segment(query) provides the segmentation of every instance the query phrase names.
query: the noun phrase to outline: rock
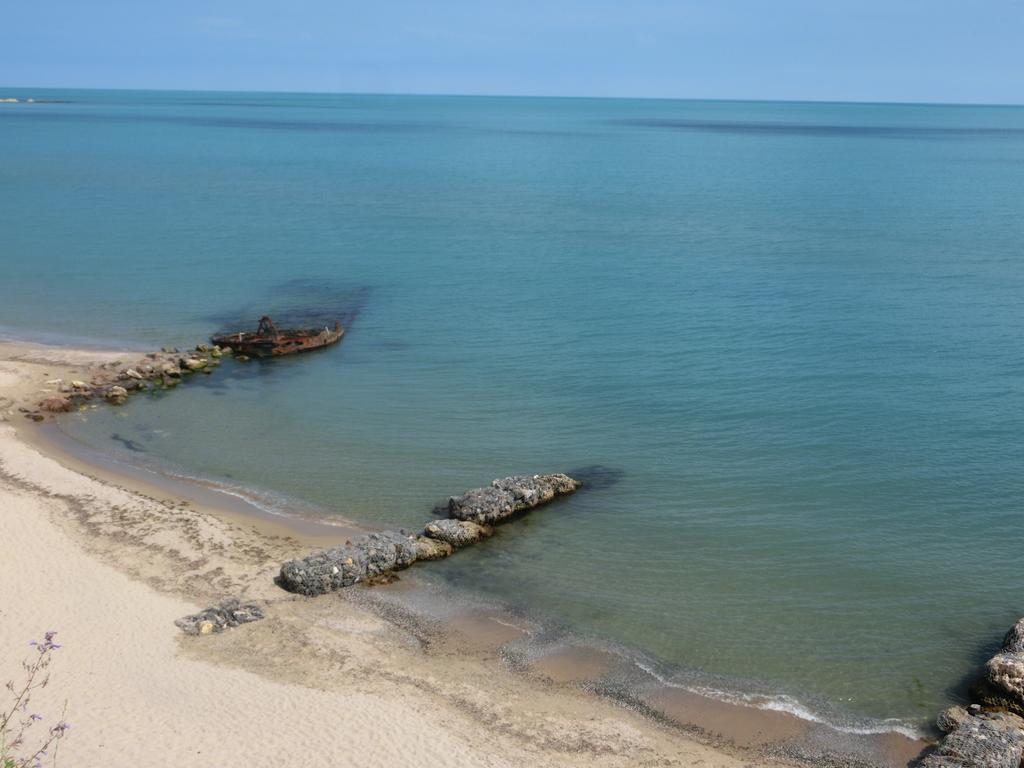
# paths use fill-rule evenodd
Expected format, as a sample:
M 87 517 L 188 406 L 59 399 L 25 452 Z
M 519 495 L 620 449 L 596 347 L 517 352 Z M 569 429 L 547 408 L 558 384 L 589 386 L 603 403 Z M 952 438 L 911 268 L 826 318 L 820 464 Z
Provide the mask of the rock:
M 240 362 L 247 362 L 251 359 L 248 356 L 239 354 L 241 355 L 235 355 L 235 359 Z
M 161 348 L 161 351 L 166 354 L 176 354 L 180 351 L 175 347 L 166 346 Z
M 199 343 L 195 348 L 196 352 L 205 353 L 210 350 L 210 346 L 204 343 Z
M 223 353 L 219 347 L 215 346 L 208 352 L 212 358 L 221 358 Z
M 193 615 L 186 616 L 173 622 L 185 633 L 195 635 L 203 635 L 220 632 L 227 628 L 265 618 L 264 610 L 254 603 L 243 604 L 237 599 L 229 599 L 222 602 L 219 606 L 210 608 Z
M 432 522 L 426 525 L 424 532 L 426 537 L 444 542 L 456 549 L 462 548 L 477 542 L 492 535 L 493 528 L 469 521 L 447 519 Z
M 920 768 L 1020 768 L 1024 747 L 1024 719 L 1008 713 L 982 713 L 977 716 L 964 719 L 955 729 L 945 737 L 936 750 L 920 763 Z
M 165 378 L 169 377 L 174 378 L 180 377 L 182 372 L 179 366 L 175 363 L 164 363 L 159 369 L 160 374 Z
M 207 365 L 207 361 L 199 358 L 187 358 L 182 361 L 182 367 L 190 371 L 196 371 L 204 369 Z
M 1002 651 L 1012 653 L 1024 653 L 1024 618 L 1020 618 L 1017 622 L 1007 633 L 1004 638 L 1001 648 Z
M 944 733 L 949 733 L 953 731 L 970 716 L 966 709 L 961 706 L 952 706 L 941 712 L 936 719 L 936 724 L 940 731 Z
M 454 552 L 452 545 L 439 539 L 430 538 L 425 536 L 419 536 L 415 538 L 416 556 L 416 560 L 426 561 L 446 558 Z
M 42 422 L 44 419 L 44 415 L 37 413 L 27 413 L 25 417 L 35 422 Z
M 104 396 L 107 401 L 113 404 L 122 404 L 127 400 L 128 392 L 124 387 L 114 385 L 108 388 L 106 391 Z
M 495 523 L 519 513 L 550 501 L 557 496 L 571 493 L 581 488 L 581 483 L 563 474 L 551 475 L 513 476 L 493 481 L 490 486 L 472 490 L 460 496 L 452 496 L 448 502 L 448 515 L 453 518 L 481 523 Z
M 51 397 L 40 402 L 39 406 L 41 410 L 53 413 L 67 412 L 72 409 L 72 403 L 70 399 L 65 397 Z
M 133 379 L 140 380 L 145 378 L 143 374 L 133 368 L 130 368 L 125 370 L 123 375 L 128 378 Z
M 83 390 L 89 388 L 89 386 L 86 382 L 78 380 L 72 380 L 71 385 L 72 389 L 78 389 Z
M 307 595 L 318 595 L 351 585 L 370 577 L 394 570 L 400 570 L 412 564 L 416 558 L 416 545 L 412 539 L 396 531 L 367 534 L 350 543 L 314 554 L 306 558 L 289 561 L 282 565 L 279 576 L 279 584 L 289 591 Z
M 985 676 L 986 680 L 999 696 L 1003 697 L 1001 704 L 1012 711 L 1024 714 L 1024 653 L 1001 652 L 987 662 Z

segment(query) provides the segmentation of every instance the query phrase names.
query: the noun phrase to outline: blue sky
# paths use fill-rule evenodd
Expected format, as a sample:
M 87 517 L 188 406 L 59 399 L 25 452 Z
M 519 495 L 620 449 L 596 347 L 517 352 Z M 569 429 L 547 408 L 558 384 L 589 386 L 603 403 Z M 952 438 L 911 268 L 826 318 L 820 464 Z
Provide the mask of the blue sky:
M 484 0 L 292 0 L 286 3 L 263 0 L 178 0 L 160 3 L 144 0 L 7 0 L 3 3 L 0 85 L 12 86 L 620 96 L 1009 103 L 1024 103 L 1024 2 L 1020 0 L 624 0 L 513 0 L 501 3 Z

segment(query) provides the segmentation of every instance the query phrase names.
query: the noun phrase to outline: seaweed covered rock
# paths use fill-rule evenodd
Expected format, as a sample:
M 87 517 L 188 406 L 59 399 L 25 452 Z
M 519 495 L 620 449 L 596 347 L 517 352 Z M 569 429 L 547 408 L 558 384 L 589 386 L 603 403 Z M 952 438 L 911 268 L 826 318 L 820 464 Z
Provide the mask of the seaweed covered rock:
M 281 568 L 279 578 L 280 585 L 289 591 L 307 595 L 319 595 L 354 584 L 369 577 L 376 576 L 388 571 L 403 569 L 415 562 L 417 550 L 415 541 L 399 532 L 388 531 L 364 535 L 349 543 L 317 553 L 305 558 L 288 561 Z
M 936 750 L 920 763 L 921 768 L 1019 768 L 1024 754 L 1024 720 L 1010 713 L 983 713 L 976 716 L 966 718 L 950 733 L 945 737 Z
M 581 487 L 581 483 L 564 474 L 550 474 L 552 475 L 513 476 L 493 481 L 490 486 L 469 491 L 459 496 L 449 497 L 448 512 L 451 518 L 485 524 L 493 524 L 518 513 L 548 502 L 558 496 L 571 493 Z
M 254 603 L 243 604 L 237 599 L 229 599 L 224 601 L 218 607 L 212 607 L 193 615 L 186 616 L 175 621 L 175 625 L 187 634 L 196 635 L 218 633 L 227 628 L 265 618 L 264 610 Z
M 466 547 L 492 535 L 494 530 L 489 527 L 469 521 L 446 519 L 432 522 L 426 525 L 424 530 L 425 536 L 445 543 L 455 549 Z

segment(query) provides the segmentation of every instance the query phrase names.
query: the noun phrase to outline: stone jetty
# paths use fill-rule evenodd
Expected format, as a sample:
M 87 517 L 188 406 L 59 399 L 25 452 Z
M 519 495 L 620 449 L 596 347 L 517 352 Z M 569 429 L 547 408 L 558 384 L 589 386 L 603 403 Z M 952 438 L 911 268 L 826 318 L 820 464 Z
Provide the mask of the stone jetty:
M 973 703 L 968 707 L 952 707 L 939 714 L 937 725 L 946 735 L 935 750 L 920 763 L 921 768 L 1019 768 L 1024 762 L 1024 660 L 1024 617 L 1006 634 L 999 652 L 988 661 L 983 674 L 971 688 L 970 695 Z
M 490 486 L 469 491 L 460 496 L 449 498 L 448 513 L 451 518 L 481 524 L 493 524 L 550 501 L 557 496 L 572 493 L 580 487 L 580 483 L 564 474 L 531 476 L 513 476 L 493 481 Z
M 89 381 L 73 380 L 69 381 L 59 380 L 50 383 L 57 385 L 59 391 L 41 400 L 35 409 L 22 409 L 26 418 L 41 422 L 46 415 L 67 412 L 87 407 L 92 403 L 103 402 L 113 405 L 122 405 L 132 395 L 139 392 L 171 389 L 193 374 L 209 374 L 220 364 L 223 356 L 231 354 L 231 350 L 200 343 L 193 349 L 182 352 L 176 348 L 166 347 L 158 352 L 152 352 L 127 365 L 122 362 L 109 363 L 99 367 Z
M 284 563 L 280 569 L 279 584 L 288 591 L 313 596 L 350 586 L 364 580 L 409 567 L 416 561 L 440 559 L 492 535 L 494 531 L 489 523 L 498 523 L 580 488 L 582 483 L 564 474 L 513 476 L 493 481 L 491 485 L 449 498 L 447 509 L 450 518 L 428 522 L 420 533 L 410 534 L 403 531 L 390 531 L 366 534 L 337 547 Z

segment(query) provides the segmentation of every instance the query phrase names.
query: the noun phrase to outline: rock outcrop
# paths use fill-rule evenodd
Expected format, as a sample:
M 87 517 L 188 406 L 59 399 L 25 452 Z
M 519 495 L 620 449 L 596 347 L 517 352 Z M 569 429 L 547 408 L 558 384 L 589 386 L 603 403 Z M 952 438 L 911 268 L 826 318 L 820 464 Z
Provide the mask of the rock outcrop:
M 572 493 L 582 485 L 563 473 L 550 475 L 515 476 L 493 481 L 490 486 L 469 491 L 459 496 L 452 496 L 448 502 L 448 513 L 451 518 L 483 524 L 492 524 L 552 500 L 557 496 Z
M 1012 711 L 1024 717 L 1024 619 L 1020 619 L 1009 631 L 1004 638 L 1000 652 L 991 658 L 986 664 L 984 678 L 976 683 L 972 690 L 972 697 L 987 709 Z
M 1012 713 L 983 713 L 963 719 L 955 729 L 945 737 L 936 750 L 920 763 L 921 768 L 1020 768 L 1024 749 L 1024 720 Z
M 582 484 L 564 474 L 529 476 L 515 476 L 493 481 L 491 486 L 451 498 L 449 502 L 450 518 L 428 522 L 421 534 L 413 535 L 392 531 L 368 534 L 340 546 L 284 563 L 279 571 L 278 584 L 289 591 L 307 595 L 319 595 L 408 567 L 417 560 L 435 560 L 450 556 L 455 550 L 468 546 L 492 535 L 494 530 L 487 522 L 505 520 L 518 512 L 530 509 L 579 488 Z
M 939 729 L 947 734 L 936 750 L 920 763 L 921 768 L 1020 768 L 1024 759 L 1024 692 L 1024 619 L 1020 619 L 1005 636 L 1000 651 L 987 662 L 983 676 L 972 686 L 970 694 L 974 702 L 967 708 L 955 705 L 939 714 L 936 723 Z
M 98 368 L 90 381 L 74 380 L 67 382 L 57 379 L 47 384 L 59 384 L 60 396 L 50 396 L 39 402 L 36 411 L 26 411 L 26 417 L 38 421 L 42 420 L 45 413 L 56 413 L 78 409 L 96 400 L 102 400 L 115 405 L 124 403 L 132 393 L 154 389 L 169 389 L 175 387 L 187 375 L 195 373 L 209 373 L 221 363 L 222 349 L 200 343 L 194 351 L 182 357 L 175 348 L 166 348 L 161 352 L 152 352 L 128 367 L 119 362 L 104 364 Z
M 264 609 L 253 603 L 243 604 L 237 599 L 229 599 L 224 601 L 218 606 L 209 608 L 196 614 L 183 617 L 173 623 L 187 634 L 196 635 L 202 635 L 221 632 L 225 629 L 265 618 Z

